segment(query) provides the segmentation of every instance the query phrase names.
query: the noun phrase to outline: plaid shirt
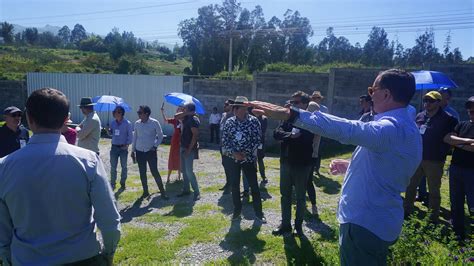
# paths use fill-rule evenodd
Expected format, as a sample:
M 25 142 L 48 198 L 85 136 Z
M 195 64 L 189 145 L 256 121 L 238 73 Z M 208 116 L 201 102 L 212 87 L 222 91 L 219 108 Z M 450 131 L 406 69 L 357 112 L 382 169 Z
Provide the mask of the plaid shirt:
M 242 121 L 238 120 L 235 116 L 228 119 L 225 124 L 223 129 L 222 138 L 222 144 L 223 153 L 228 156 L 235 159 L 233 155 L 234 152 L 243 152 L 245 155 L 245 160 L 242 162 L 255 162 L 257 158 L 256 154 L 258 146 L 261 144 L 261 127 L 259 122 L 257 118 L 251 115 L 247 115 L 246 119 Z

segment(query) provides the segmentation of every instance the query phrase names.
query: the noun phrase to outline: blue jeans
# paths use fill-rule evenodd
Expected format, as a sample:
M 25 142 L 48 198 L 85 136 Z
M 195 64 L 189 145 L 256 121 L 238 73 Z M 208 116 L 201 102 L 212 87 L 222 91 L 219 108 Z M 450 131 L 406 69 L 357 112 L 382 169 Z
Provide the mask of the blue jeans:
M 127 177 L 127 167 L 128 149 L 123 149 L 120 147 L 112 145 L 110 152 L 111 175 L 111 183 L 112 187 L 115 187 L 117 176 L 117 172 L 118 160 L 120 157 L 121 171 L 121 177 L 120 182 L 121 186 L 125 186 L 125 184 Z
M 450 196 L 451 212 L 453 228 L 455 232 L 459 237 L 464 238 L 465 236 L 464 221 L 465 217 L 465 212 L 464 207 L 465 199 L 467 199 L 467 203 L 471 217 L 474 215 L 474 168 L 465 168 L 451 165 L 449 171 L 449 182 Z M 470 221 L 471 223 L 474 221 Z
M 181 171 L 183 174 L 183 192 L 185 193 L 189 193 L 190 191 L 190 185 L 192 186 L 194 193 L 194 195 L 199 195 L 200 193 L 197 181 L 196 176 L 193 171 L 193 163 L 195 156 L 195 151 L 193 151 L 188 155 L 185 154 L 186 149 L 181 147 L 180 149 Z

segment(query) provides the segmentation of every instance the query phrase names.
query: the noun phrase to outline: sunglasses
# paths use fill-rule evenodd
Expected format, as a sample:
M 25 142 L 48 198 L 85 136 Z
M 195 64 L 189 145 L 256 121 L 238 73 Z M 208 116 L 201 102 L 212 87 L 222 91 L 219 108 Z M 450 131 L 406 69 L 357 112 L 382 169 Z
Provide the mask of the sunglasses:
M 437 100 L 428 98 L 424 99 L 423 98 L 423 103 L 433 103 L 437 102 Z

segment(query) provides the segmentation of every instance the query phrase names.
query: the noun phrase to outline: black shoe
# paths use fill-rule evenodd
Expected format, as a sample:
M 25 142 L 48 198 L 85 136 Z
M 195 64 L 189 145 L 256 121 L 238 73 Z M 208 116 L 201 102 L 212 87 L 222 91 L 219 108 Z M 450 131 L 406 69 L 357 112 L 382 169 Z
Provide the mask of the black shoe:
M 193 200 L 196 201 L 200 200 L 201 199 L 200 194 L 196 194 L 195 196 L 194 194 Z
M 183 192 L 179 194 L 178 193 L 177 197 L 182 197 L 187 196 L 191 194 L 190 192 Z
M 248 198 L 249 196 L 249 192 L 247 191 L 243 191 L 242 194 L 242 198 Z
M 125 184 L 121 184 L 120 187 L 121 190 L 125 190 L 126 189 L 126 185 Z
M 169 200 L 169 198 L 166 194 L 162 194 L 161 197 L 161 199 L 165 200 Z
M 264 224 L 268 223 L 267 222 L 267 221 L 264 215 L 260 216 L 256 216 L 256 220 L 261 223 Z
M 278 228 L 272 231 L 272 235 L 276 236 L 280 236 L 291 233 L 292 231 L 292 230 L 291 226 L 287 227 L 283 227 L 281 224 Z
M 228 187 L 229 186 L 225 185 L 223 187 L 218 190 L 222 191 L 225 191 Z
M 113 191 L 114 191 L 116 187 L 115 184 L 111 184 L 111 187 Z
M 267 184 L 268 182 L 269 181 L 265 178 L 262 178 L 264 179 L 260 182 L 263 184 Z

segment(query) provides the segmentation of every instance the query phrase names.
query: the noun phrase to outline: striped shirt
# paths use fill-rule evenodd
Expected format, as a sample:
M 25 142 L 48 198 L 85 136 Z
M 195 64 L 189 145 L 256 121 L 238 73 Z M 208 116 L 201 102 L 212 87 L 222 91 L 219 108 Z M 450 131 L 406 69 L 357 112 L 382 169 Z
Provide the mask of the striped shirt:
M 413 174 L 421 162 L 422 154 L 422 140 L 414 121 L 409 117 L 405 107 L 375 115 L 375 121 L 366 123 L 359 121 L 348 120 L 319 112 L 310 113 L 302 110 L 294 125 L 320 135 L 331 138 L 346 144 L 358 145 L 353 154 L 348 170 L 344 179 L 338 211 L 338 219 L 340 224 L 351 223 L 364 227 L 385 241 L 394 241 L 400 234 L 403 222 L 403 202 L 400 194 L 405 191 Z

